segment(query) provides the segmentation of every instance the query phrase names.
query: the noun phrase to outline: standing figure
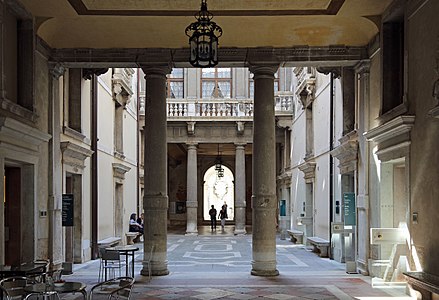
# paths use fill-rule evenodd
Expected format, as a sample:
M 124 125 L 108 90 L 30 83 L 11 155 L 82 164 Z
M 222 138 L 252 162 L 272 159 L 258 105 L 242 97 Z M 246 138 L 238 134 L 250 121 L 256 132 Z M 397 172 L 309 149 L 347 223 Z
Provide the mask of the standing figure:
M 210 218 L 211 224 L 211 230 L 216 229 L 216 217 L 217 211 L 214 207 L 214 205 L 211 205 L 211 209 L 209 211 Z
M 223 231 L 224 229 L 225 223 L 227 216 L 226 208 L 223 206 L 219 213 L 218 218 L 221 219 L 221 225 Z
M 226 210 L 225 211 L 225 216 L 227 220 L 228 217 L 227 210 L 228 206 L 225 200 L 223 206 L 222 204 L 222 209 Z

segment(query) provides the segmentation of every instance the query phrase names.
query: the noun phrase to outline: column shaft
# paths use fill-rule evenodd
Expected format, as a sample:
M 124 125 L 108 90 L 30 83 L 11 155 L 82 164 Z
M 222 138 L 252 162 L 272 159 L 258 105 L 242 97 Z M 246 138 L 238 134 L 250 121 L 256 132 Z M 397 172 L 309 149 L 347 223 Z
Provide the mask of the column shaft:
M 143 67 L 146 81 L 146 104 L 145 119 L 146 121 L 144 131 L 145 135 L 144 156 L 144 180 L 145 184 L 144 203 L 145 224 L 144 233 L 144 257 L 149 257 L 149 253 L 152 246 L 154 246 L 151 262 L 152 275 L 156 276 L 169 274 L 167 266 L 167 211 L 168 207 L 167 184 L 167 138 L 166 87 L 166 74 L 170 74 L 170 69 L 167 65 L 166 67 Z M 140 274 L 144 275 L 148 275 L 148 270 L 145 264 Z
M 187 200 L 186 204 L 187 222 L 187 226 L 186 235 L 198 235 L 197 224 L 197 210 L 198 206 L 197 191 L 197 150 L 196 145 L 191 144 L 188 145 L 187 164 Z
M 234 235 L 246 234 L 246 230 L 245 226 L 246 218 L 245 214 L 246 212 L 246 207 L 245 190 L 246 186 L 245 173 L 245 145 L 236 145 L 235 166 L 235 226 Z
M 276 268 L 276 207 L 277 209 L 275 167 L 276 163 L 275 142 L 275 123 L 274 100 L 274 74 L 277 70 L 277 66 L 254 66 L 249 69 L 254 73 L 254 121 L 253 144 L 253 181 L 252 185 L 253 191 L 252 200 L 253 222 L 253 234 L 252 253 L 253 257 L 251 274 L 261 276 L 275 276 L 279 274 Z

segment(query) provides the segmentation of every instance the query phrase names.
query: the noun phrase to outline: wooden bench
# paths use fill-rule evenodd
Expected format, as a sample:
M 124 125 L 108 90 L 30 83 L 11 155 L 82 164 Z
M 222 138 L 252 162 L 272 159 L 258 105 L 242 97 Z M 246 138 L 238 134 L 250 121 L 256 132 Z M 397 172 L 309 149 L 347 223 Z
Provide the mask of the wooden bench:
M 314 248 L 313 247 L 313 252 L 320 253 L 319 257 L 328 257 L 328 251 L 330 246 L 330 242 L 324 239 L 317 237 L 307 237 L 307 242 L 309 242 Z
M 291 241 L 291 242 L 301 244 L 303 243 L 303 232 L 298 230 L 290 229 L 292 230 L 287 230 L 288 235 L 289 234 Z
M 139 232 L 127 232 L 126 235 L 127 241 L 127 245 L 132 245 L 134 244 L 134 240 L 137 239 L 138 236 L 141 235 Z
M 110 247 L 118 245 L 120 243 L 121 239 L 120 237 L 111 237 L 98 241 L 98 247 Z
M 425 272 L 404 272 L 403 274 L 411 288 L 417 291 L 422 295 L 422 299 L 430 300 L 435 299 L 433 294 L 439 295 L 439 277 Z

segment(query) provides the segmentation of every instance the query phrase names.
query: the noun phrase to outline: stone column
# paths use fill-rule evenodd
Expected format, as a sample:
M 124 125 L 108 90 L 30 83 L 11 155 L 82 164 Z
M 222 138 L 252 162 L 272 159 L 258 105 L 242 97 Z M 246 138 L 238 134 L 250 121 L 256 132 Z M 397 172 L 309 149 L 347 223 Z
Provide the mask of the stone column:
M 167 184 L 167 123 L 166 100 L 166 74 L 169 74 L 171 70 L 169 66 L 145 66 L 141 68 L 145 72 L 146 86 L 146 103 L 144 135 L 144 194 L 143 205 L 145 218 L 144 241 L 144 257 L 149 259 L 149 253 L 152 246 L 154 246 L 151 262 L 152 275 L 157 276 L 170 274 L 167 267 L 167 211 L 168 207 Z M 148 267 L 145 263 L 141 272 L 142 275 L 148 275 Z
M 49 117 L 49 132 L 53 138 L 49 142 L 49 195 L 48 206 L 49 228 L 49 258 L 55 268 L 62 265 L 63 259 L 63 246 L 62 225 L 62 189 L 63 185 L 62 180 L 63 176 L 62 171 L 62 164 L 60 142 L 60 102 L 59 79 L 65 72 L 65 68 L 58 64 L 50 66 L 50 72 L 51 75 L 49 79 L 50 89 L 49 102 L 50 100 Z
M 275 123 L 274 100 L 274 74 L 279 66 L 270 65 L 268 66 L 251 66 L 250 70 L 254 75 L 254 114 L 253 149 L 253 179 L 252 185 L 253 191 L 252 199 L 253 225 L 252 252 L 253 257 L 251 274 L 259 276 L 275 276 L 279 274 L 276 268 L 276 209 L 277 209 L 275 168 L 276 164 L 275 141 Z
M 245 164 L 245 144 L 236 144 L 235 167 L 235 202 L 234 206 L 235 216 L 235 224 L 234 235 L 241 235 L 246 233 L 245 222 L 246 224 L 246 195 Z
M 187 197 L 186 204 L 187 222 L 187 226 L 186 235 L 198 235 L 197 224 L 197 210 L 198 206 L 197 191 L 197 148 L 196 144 L 188 144 L 187 163 Z

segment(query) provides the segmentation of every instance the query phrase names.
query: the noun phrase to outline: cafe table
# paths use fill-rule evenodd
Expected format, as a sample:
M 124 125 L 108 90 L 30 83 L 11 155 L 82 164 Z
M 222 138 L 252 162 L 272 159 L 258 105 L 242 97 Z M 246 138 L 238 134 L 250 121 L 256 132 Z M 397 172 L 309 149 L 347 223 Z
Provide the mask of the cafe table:
M 86 284 L 79 282 L 70 282 L 68 281 L 61 285 L 50 284 L 44 283 L 38 283 L 26 286 L 24 289 L 28 295 L 26 298 L 32 295 L 38 294 L 44 297 L 42 298 L 48 298 L 56 293 L 60 294 L 67 293 L 75 293 L 79 292 L 83 295 L 83 299 L 87 299 Z
M 15 266 L 12 266 L 0 265 L 0 279 L 1 279 L 14 276 L 21 276 L 25 277 L 29 275 L 42 274 L 47 271 L 44 264 L 31 262 Z
M 120 246 L 108 247 L 104 249 L 107 251 L 118 251 L 121 255 L 125 255 L 126 261 L 126 277 L 130 276 L 134 278 L 134 258 L 135 252 L 139 250 L 138 246 L 132 245 L 126 245 L 124 246 Z M 129 257 L 131 257 L 131 273 L 129 276 Z

